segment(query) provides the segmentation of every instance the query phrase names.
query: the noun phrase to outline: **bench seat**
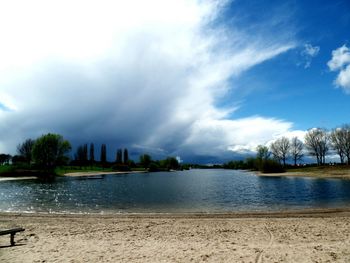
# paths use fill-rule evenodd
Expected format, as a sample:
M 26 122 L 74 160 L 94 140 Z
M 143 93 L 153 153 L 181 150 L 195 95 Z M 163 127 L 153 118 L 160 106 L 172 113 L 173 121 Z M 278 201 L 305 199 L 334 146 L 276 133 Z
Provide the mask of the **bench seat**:
M 26 230 L 23 228 L 12 228 L 14 229 L 2 230 L 0 232 L 0 237 L 1 235 L 5 235 L 9 234 L 10 236 L 11 247 L 15 245 L 14 238 L 14 237 L 17 232 L 21 232 Z

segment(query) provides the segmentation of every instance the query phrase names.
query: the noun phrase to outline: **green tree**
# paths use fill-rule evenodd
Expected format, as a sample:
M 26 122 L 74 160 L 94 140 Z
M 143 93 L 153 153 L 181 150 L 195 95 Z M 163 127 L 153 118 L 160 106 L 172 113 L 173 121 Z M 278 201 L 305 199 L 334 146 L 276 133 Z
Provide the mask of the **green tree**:
M 33 147 L 35 143 L 35 141 L 31 139 L 26 139 L 23 143 L 18 145 L 17 147 L 17 151 L 18 155 L 22 156 L 24 161 L 30 164 L 32 160 L 32 153 Z
M 66 140 L 64 140 L 62 136 L 58 134 L 53 134 L 49 133 L 44 135 L 37 139 L 34 144 L 32 154 L 33 154 L 33 158 L 36 164 L 45 169 L 52 170 L 58 165 L 65 163 L 68 159 L 67 155 L 71 149 L 70 143 Z
M 83 155 L 84 153 L 83 158 L 84 156 L 83 160 L 85 166 L 86 165 L 88 164 L 88 144 L 84 144 L 83 149 Z
M 92 142 L 90 145 L 90 153 L 89 155 L 90 159 L 89 157 L 90 163 L 90 165 L 93 165 L 95 161 L 94 152 L 94 145 Z
M 160 161 L 162 167 L 167 169 L 170 170 L 175 170 L 179 169 L 179 164 L 178 160 L 174 157 L 169 157 L 164 160 Z
M 152 161 L 151 156 L 147 154 L 144 154 L 140 156 L 140 163 L 142 167 L 147 168 L 148 168 L 150 164 Z
M 269 158 L 270 154 L 268 147 L 262 145 L 258 145 L 257 148 L 257 159 L 262 160 L 267 160 Z
M 124 154 L 123 158 L 124 164 L 128 164 L 129 160 L 128 151 L 125 147 L 124 152 Z
M 11 155 L 7 154 L 0 154 L 0 165 L 6 164 L 10 164 L 9 163 L 11 159 Z
M 100 160 L 102 164 L 105 164 L 107 160 L 107 155 L 106 144 L 102 144 L 101 147 L 101 151 Z
M 268 147 L 262 145 L 258 145 L 256 149 L 257 153 L 256 158 L 257 162 L 257 166 L 258 170 L 260 170 L 262 169 L 265 162 L 269 159 L 270 155 L 270 153 Z
M 122 157 L 123 159 L 122 149 L 118 149 L 116 155 L 116 163 L 118 164 L 122 164 L 123 162 Z
M 80 166 L 84 166 L 88 164 L 88 146 L 89 145 L 86 144 L 78 146 L 77 150 L 75 154 L 75 159 L 76 163 L 80 165 Z

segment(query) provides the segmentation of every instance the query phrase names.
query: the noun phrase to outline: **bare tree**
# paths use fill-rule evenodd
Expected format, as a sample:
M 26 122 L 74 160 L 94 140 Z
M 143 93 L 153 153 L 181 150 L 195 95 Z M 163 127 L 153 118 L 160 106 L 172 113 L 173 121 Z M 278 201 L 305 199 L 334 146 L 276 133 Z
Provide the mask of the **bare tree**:
M 344 162 L 346 149 L 346 140 L 347 134 L 346 129 L 340 128 L 336 128 L 338 129 L 335 129 L 331 132 L 330 137 L 332 147 L 337 153 L 339 155 L 341 164 L 345 163 Z
M 295 167 L 297 165 L 297 161 L 299 161 L 302 159 L 303 155 L 303 142 L 298 139 L 297 137 L 293 137 L 290 142 L 290 154 L 294 162 Z
M 325 164 L 325 158 L 329 150 L 329 136 L 326 130 L 325 129 L 317 128 L 313 128 L 315 129 L 310 129 L 305 136 L 305 145 L 310 154 L 311 155 L 316 157 L 317 163 L 318 165 L 322 165 Z
M 350 125 L 345 125 L 341 128 L 343 132 L 343 141 L 342 139 L 343 147 L 344 155 L 345 155 L 347 160 L 347 164 L 350 164 Z
M 17 153 L 24 158 L 26 162 L 30 163 L 32 160 L 32 152 L 35 141 L 31 139 L 26 139 L 23 143 L 18 145 L 17 148 Z
M 276 140 L 276 141 L 271 144 L 270 148 L 271 152 L 278 161 L 281 162 L 282 160 L 284 166 L 286 165 L 286 161 L 289 151 L 290 147 L 290 143 L 288 139 L 285 137 L 283 137 Z

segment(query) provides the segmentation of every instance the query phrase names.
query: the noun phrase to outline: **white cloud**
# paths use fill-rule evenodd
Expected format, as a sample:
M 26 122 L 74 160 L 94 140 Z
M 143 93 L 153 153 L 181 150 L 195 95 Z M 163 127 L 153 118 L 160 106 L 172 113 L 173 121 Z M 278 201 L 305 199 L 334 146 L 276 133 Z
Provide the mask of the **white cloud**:
M 316 57 L 318 54 L 320 50 L 320 47 L 318 46 L 313 46 L 310 44 L 305 44 L 304 46 L 305 50 L 304 48 L 304 53 L 312 57 Z
M 343 67 L 350 63 L 350 52 L 349 48 L 345 45 L 343 45 L 343 46 L 337 49 L 332 51 L 332 58 L 327 64 L 330 70 L 333 71 L 337 71 L 343 69 Z
M 327 64 L 330 70 L 333 71 L 339 71 L 339 73 L 335 81 L 335 83 L 337 86 L 342 88 L 346 93 L 350 93 L 350 49 L 345 45 L 343 45 L 343 46 L 337 49 L 332 51 L 332 58 Z
M 216 106 L 217 99 L 225 95 L 230 88 L 229 80 L 252 67 L 291 49 L 294 45 L 293 41 L 276 38 L 274 34 L 268 35 L 266 29 L 262 34 L 256 33 L 256 41 L 240 30 L 218 26 L 214 28 L 209 24 L 220 14 L 221 4 L 217 1 L 176 0 L 124 1 L 52 1 L 34 0 L 30 2 L 15 0 L 0 3 L 0 30 L 2 37 L 0 51 L 0 103 L 13 111 L 0 111 L 0 152 L 14 152 L 16 145 L 27 137 L 35 137 L 47 132 L 59 132 L 75 143 L 89 142 L 106 143 L 112 148 L 134 145 L 135 150 L 146 149 L 160 153 L 183 156 L 183 152 L 190 152 L 194 155 L 217 154 L 233 150 L 236 144 L 251 150 L 259 143 L 269 141 L 274 135 L 289 132 L 292 127 L 291 123 L 272 118 L 254 117 L 229 120 L 229 115 L 235 109 L 223 109 Z
M 335 82 L 336 82 L 337 85 L 343 88 L 343 89 L 346 93 L 350 93 L 350 65 L 347 66 L 347 67 L 340 71 L 340 72 L 337 77 Z
M 320 50 L 320 47 L 318 46 L 313 46 L 310 44 L 306 44 L 304 45 L 304 49 L 301 53 L 305 60 L 305 64 L 304 66 L 305 68 L 309 68 L 311 65 L 312 59 L 318 55 Z

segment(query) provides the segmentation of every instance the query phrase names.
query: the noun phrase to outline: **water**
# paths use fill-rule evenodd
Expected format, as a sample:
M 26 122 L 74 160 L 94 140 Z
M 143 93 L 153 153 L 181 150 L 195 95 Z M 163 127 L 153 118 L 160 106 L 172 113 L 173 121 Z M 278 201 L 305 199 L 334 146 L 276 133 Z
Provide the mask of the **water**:
M 117 213 L 140 212 L 215 212 L 258 211 L 313 208 L 327 208 L 350 207 L 350 180 L 282 177 L 259 177 L 247 172 L 228 170 L 191 170 L 182 172 L 114 175 L 105 175 L 103 179 L 92 180 L 81 178 L 58 178 L 52 183 L 43 183 L 36 180 L 8 181 L 0 182 L 0 211 L 27 212 L 87 213 Z

